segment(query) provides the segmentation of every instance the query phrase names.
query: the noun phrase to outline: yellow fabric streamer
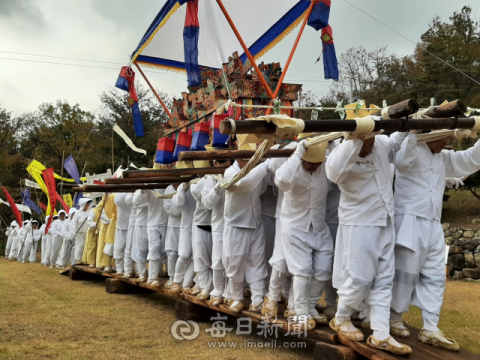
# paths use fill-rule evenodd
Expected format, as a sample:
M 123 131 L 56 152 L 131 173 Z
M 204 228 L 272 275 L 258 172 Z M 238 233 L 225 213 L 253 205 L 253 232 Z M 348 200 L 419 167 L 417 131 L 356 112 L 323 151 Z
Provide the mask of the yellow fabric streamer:
M 73 205 L 73 202 L 71 194 L 66 194 L 62 196 L 64 197 L 63 198 L 65 202 L 68 206 L 70 209 Z

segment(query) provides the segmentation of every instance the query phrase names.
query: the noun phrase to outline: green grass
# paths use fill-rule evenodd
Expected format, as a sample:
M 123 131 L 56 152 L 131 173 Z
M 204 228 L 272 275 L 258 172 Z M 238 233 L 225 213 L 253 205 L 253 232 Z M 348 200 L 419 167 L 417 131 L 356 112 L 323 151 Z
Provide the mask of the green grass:
M 472 225 L 472 219 L 480 219 L 480 202 L 469 190 L 449 190 L 445 192 L 449 197 L 448 201 L 443 203 L 442 223 L 450 223 L 450 227 L 460 227 L 476 229 L 480 229 L 480 224 Z

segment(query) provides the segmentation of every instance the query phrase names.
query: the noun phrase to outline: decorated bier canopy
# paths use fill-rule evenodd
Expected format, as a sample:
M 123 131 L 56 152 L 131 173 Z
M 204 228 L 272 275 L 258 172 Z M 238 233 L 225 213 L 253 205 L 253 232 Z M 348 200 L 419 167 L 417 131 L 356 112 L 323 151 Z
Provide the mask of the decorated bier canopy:
M 173 100 L 172 117 L 165 127 L 175 130 L 205 118 L 223 105 L 229 98 L 238 104 L 253 105 L 268 105 L 279 82 L 282 71 L 279 63 L 265 64 L 260 62 L 258 69 L 252 70 L 252 64 L 244 47 L 256 62 L 286 36 L 304 21 L 317 31 L 323 28 L 319 51 L 323 54 L 325 74 L 325 78 L 338 80 L 338 71 L 333 43 L 332 29 L 328 25 L 330 9 L 330 0 L 276 0 L 274 6 L 267 0 L 201 0 L 167 0 L 139 43 L 132 55 L 132 62 L 173 71 L 187 73 L 189 92 L 182 93 L 182 98 Z M 287 106 L 297 99 L 297 93 L 302 89 L 300 84 L 281 84 L 278 94 L 283 106 Z M 251 108 L 236 108 L 233 114 L 234 120 L 264 115 L 265 109 Z M 243 46 L 232 29 L 227 18 L 227 13 L 244 42 Z
M 162 164 L 171 164 L 173 161 L 173 155 L 175 147 L 175 141 L 173 138 L 165 137 L 158 140 L 157 147 L 156 155 L 155 159 L 155 163 Z
M 212 147 L 219 148 L 226 148 L 228 147 L 229 135 L 226 135 L 221 133 L 219 128 L 221 121 L 222 121 L 228 118 L 228 114 L 214 114 L 212 117 L 212 129 L 213 127 L 212 136 Z
M 192 137 L 189 132 L 180 132 L 177 137 L 177 141 L 173 155 L 173 160 L 175 163 L 178 159 L 178 154 L 181 152 L 190 150 L 192 139 Z
M 144 135 L 143 123 L 138 102 L 138 98 L 135 87 L 135 74 L 131 67 L 126 66 L 122 68 L 116 83 L 116 87 L 129 93 L 129 97 L 127 101 L 131 109 L 134 125 L 135 133 L 137 137 L 143 137 Z
M 190 150 L 195 151 L 206 151 L 205 147 L 209 142 L 209 134 L 210 122 L 202 122 L 195 124 L 193 136 Z

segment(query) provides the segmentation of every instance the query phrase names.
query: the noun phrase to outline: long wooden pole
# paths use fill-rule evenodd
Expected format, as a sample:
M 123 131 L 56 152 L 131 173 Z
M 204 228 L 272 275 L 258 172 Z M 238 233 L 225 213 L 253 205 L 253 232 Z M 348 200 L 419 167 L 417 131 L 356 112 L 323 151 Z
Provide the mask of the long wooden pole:
M 223 4 L 221 0 L 216 0 L 226 19 L 231 27 L 242 47 L 244 51 L 251 63 L 257 73 L 259 79 L 265 88 L 267 93 L 271 99 L 274 99 L 274 95 L 267 83 L 262 73 L 258 67 L 254 58 L 246 45 L 232 20 Z
M 460 128 L 465 129 L 469 129 L 473 128 L 475 124 L 475 120 L 471 118 L 461 118 L 457 119 L 453 118 L 425 119 L 408 121 L 404 119 L 396 119 L 375 121 L 375 126 L 374 131 L 385 130 L 399 130 L 403 131 L 410 130 L 427 130 L 450 129 Z M 236 123 L 236 127 L 235 132 L 229 121 L 222 121 L 220 124 L 220 130 L 222 134 L 274 134 L 276 131 L 276 126 L 272 123 L 265 121 L 251 121 L 245 120 Z M 325 120 L 319 121 L 313 120 L 305 121 L 304 132 L 354 132 L 357 126 L 355 120 Z
M 153 87 L 144 73 L 137 62 L 134 62 L 135 65 L 154 94 L 159 101 L 165 112 L 166 112 L 170 119 L 172 118 L 172 116 L 170 112 L 156 91 Z
M 143 183 L 141 184 L 150 183 L 158 183 L 156 184 L 181 182 L 187 180 L 191 180 L 194 176 L 179 177 L 181 176 L 174 177 L 168 176 L 163 177 L 159 177 L 137 178 L 119 178 L 105 179 L 105 184 L 126 184 Z
M 309 7 L 306 12 L 305 16 L 298 34 L 290 53 L 279 80 L 274 94 L 272 99 L 276 99 L 281 89 L 282 84 L 285 77 L 290 64 L 299 42 L 311 13 L 315 4 L 315 1 L 311 1 Z M 271 108 L 267 108 L 266 115 L 271 114 Z
M 203 160 L 207 161 L 218 160 L 227 160 L 244 159 L 248 159 L 252 157 L 256 152 L 252 150 L 219 150 L 217 151 L 187 151 L 179 153 L 179 160 L 186 161 L 190 161 Z M 265 153 L 264 158 L 279 158 L 288 157 L 292 154 L 295 149 L 291 150 L 289 149 L 280 149 L 276 150 L 270 150 Z
M 195 168 L 193 169 L 182 169 L 160 170 L 128 170 L 123 172 L 122 177 L 125 178 L 145 178 L 154 177 L 175 176 L 192 175 L 196 175 L 223 174 L 226 169 L 224 168 Z

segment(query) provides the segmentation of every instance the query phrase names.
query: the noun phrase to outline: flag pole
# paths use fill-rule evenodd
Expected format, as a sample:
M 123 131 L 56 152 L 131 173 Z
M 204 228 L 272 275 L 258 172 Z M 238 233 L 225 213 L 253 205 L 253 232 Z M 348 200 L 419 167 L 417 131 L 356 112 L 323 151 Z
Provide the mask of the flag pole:
M 262 73 L 258 67 L 256 63 L 254 58 L 246 45 L 232 20 L 223 4 L 221 0 L 216 0 L 225 17 L 236 36 L 242 47 L 244 51 L 251 63 L 257 73 L 259 79 L 265 88 L 266 91 L 272 100 L 275 98 Z
M 300 29 L 294 44 L 292 48 L 279 80 L 274 94 L 272 99 L 276 99 L 279 93 L 288 69 L 298 44 L 311 13 L 315 4 L 315 1 L 311 1 L 311 3 L 308 8 Z M 270 115 L 271 111 L 269 107 L 266 112 L 266 115 Z
M 153 87 L 144 73 L 137 62 L 134 62 L 135 65 L 139 71 L 150 88 L 156 97 L 159 101 L 161 105 L 169 117 L 171 119 L 172 119 L 172 115 L 156 91 Z

